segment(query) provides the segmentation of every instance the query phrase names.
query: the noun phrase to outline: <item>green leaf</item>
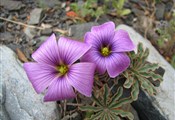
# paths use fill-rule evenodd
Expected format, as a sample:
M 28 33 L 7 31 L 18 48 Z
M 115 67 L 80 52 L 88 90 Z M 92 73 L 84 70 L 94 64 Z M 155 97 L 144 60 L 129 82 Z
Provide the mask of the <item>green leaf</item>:
M 125 89 L 126 88 L 130 88 L 132 85 L 134 81 L 134 79 L 135 78 L 131 77 L 128 76 L 124 84 Z
M 94 95 L 93 93 L 92 96 L 92 97 L 94 101 L 95 101 L 98 106 L 102 106 L 103 107 L 104 106 Z
M 95 113 L 92 111 L 86 111 L 86 112 L 85 118 L 89 118 Z
M 107 101 L 109 90 L 108 92 L 109 89 L 106 83 L 104 86 L 104 97 L 103 95 L 104 99 L 104 101 L 105 107 L 107 105 Z
M 120 16 L 124 16 L 130 14 L 131 12 L 131 10 L 129 9 L 123 9 L 120 14 Z
M 109 113 L 112 119 L 113 120 L 122 120 L 119 118 L 120 117 L 115 114 L 115 113 L 111 112 Z
M 141 53 L 141 57 L 144 50 L 143 49 L 143 44 L 141 43 L 139 43 L 138 46 L 138 53 Z
M 154 64 L 156 63 L 152 64 L 148 63 L 144 65 L 145 66 L 141 68 L 137 71 L 142 72 L 146 72 L 152 70 L 150 71 L 154 71 L 159 67 L 158 64 Z
M 132 99 L 135 101 L 138 99 L 139 91 L 139 85 L 138 81 L 135 81 L 132 87 L 131 92 Z
M 91 116 L 90 120 L 99 120 L 101 118 L 102 112 L 97 112 L 97 113 Z
M 162 76 L 158 75 L 160 74 L 156 74 L 152 72 L 151 73 L 150 71 L 149 76 L 151 76 L 151 78 L 155 81 L 159 80 L 161 83 L 163 80 Z
M 145 62 L 149 54 L 149 49 L 147 47 L 145 51 L 143 54 L 142 59 L 142 63 Z
M 105 113 L 103 112 L 101 116 L 101 120 L 105 120 Z
M 149 52 L 148 48 L 144 49 L 143 48 L 143 44 L 139 43 L 138 46 L 138 51 L 136 55 L 134 52 L 129 52 L 129 54 L 131 61 L 130 67 L 124 72 L 124 76 L 126 77 L 126 80 L 123 86 L 126 88 L 131 88 L 131 95 L 134 101 L 135 100 L 136 100 L 138 96 L 140 87 L 143 91 L 144 91 L 151 95 L 153 95 L 157 93 L 156 88 L 155 90 L 156 85 L 160 83 L 164 79 L 160 75 L 155 73 L 155 70 L 159 67 L 158 64 L 153 63 L 153 64 L 146 61 L 147 58 L 149 54 Z M 130 79 L 134 79 L 134 82 L 129 81 Z M 138 82 L 135 82 L 136 81 Z
M 118 108 L 125 104 L 128 104 L 132 102 L 133 101 L 131 97 L 127 97 L 129 98 L 124 98 L 118 101 L 117 101 L 114 103 L 108 106 L 111 108 Z
M 119 9 L 118 6 L 118 5 L 117 1 L 113 0 L 112 0 L 112 4 L 114 8 Z
M 78 9 L 78 4 L 76 3 L 72 3 L 71 2 L 70 7 L 74 12 L 78 13 L 79 7 Z
M 122 9 L 124 5 L 125 0 L 118 0 L 117 8 L 120 9 Z
M 115 102 L 117 100 L 122 96 L 123 92 L 123 88 L 121 87 L 119 87 L 117 91 L 112 98 L 111 103 L 110 101 L 109 106 L 113 105 Z
M 97 112 L 103 110 L 99 107 L 89 106 L 81 106 L 78 108 L 82 111 L 90 111 Z
M 144 78 L 140 78 L 137 80 L 139 80 L 141 84 L 141 88 L 144 90 L 145 90 L 151 95 L 155 94 L 154 93 L 152 86 L 150 86 L 149 82 L 148 84 L 149 81 Z
M 112 110 L 116 115 L 120 115 L 122 117 L 126 117 L 130 120 L 133 120 L 134 119 L 134 115 L 133 117 L 132 113 L 121 110 Z

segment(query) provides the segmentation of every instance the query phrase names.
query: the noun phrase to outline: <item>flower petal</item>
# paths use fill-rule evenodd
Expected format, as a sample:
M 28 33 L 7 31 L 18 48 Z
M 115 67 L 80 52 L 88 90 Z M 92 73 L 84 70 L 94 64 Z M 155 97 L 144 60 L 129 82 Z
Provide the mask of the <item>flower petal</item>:
M 46 89 L 56 76 L 55 69 L 53 67 L 46 64 L 44 64 L 29 62 L 31 63 L 24 63 L 24 66 L 23 66 L 26 72 L 28 77 L 34 88 L 37 93 L 41 93 L 44 89 Z
M 111 54 L 107 59 L 106 57 L 106 65 L 109 76 L 113 78 L 117 76 L 128 68 L 130 64 L 130 60 L 129 58 L 126 54 L 122 53 L 115 53 Z
M 56 38 L 54 34 L 52 34 L 37 50 L 38 51 L 35 51 L 32 55 L 32 57 L 35 61 L 48 64 L 51 65 L 55 65 L 59 63 L 59 56 L 57 43 Z
M 56 78 L 49 87 L 47 92 L 44 98 L 45 103 L 47 101 L 52 101 L 63 100 L 73 98 L 75 97 L 75 94 L 71 85 L 70 85 L 65 77 L 60 77 L 62 78 Z
M 72 65 L 70 68 L 68 75 L 68 82 L 78 91 L 82 94 L 88 97 L 91 97 L 92 88 L 94 79 L 95 64 L 91 63 L 79 63 Z
M 91 62 L 96 64 L 96 69 L 100 74 L 104 74 L 106 70 L 105 59 L 103 56 L 101 56 L 99 52 L 92 48 L 82 57 L 81 61 L 84 62 Z
M 103 44 L 108 45 L 111 40 L 113 39 L 115 32 L 115 24 L 112 22 L 107 22 L 101 25 L 92 27 L 91 29 L 91 33 L 93 33 L 93 34 L 97 39 L 101 40 Z M 86 39 L 85 41 L 87 41 Z
M 117 52 L 123 52 L 130 51 L 134 50 L 135 47 L 131 39 L 130 38 L 128 33 L 124 30 L 121 29 L 116 31 L 114 36 L 113 39 L 112 47 L 112 51 Z
M 68 63 L 69 65 L 73 63 L 79 59 L 81 57 L 89 50 L 91 46 L 87 44 L 80 42 L 68 39 L 68 38 L 61 37 L 58 42 L 59 52 L 60 50 L 60 56 L 64 63 L 65 61 L 67 65 Z
M 87 32 L 85 35 L 84 39 L 86 43 L 90 44 L 90 46 L 91 44 L 93 48 L 98 49 L 99 49 L 99 46 L 100 48 L 103 43 L 103 41 L 101 40 L 96 36 L 92 33 L 91 32 Z

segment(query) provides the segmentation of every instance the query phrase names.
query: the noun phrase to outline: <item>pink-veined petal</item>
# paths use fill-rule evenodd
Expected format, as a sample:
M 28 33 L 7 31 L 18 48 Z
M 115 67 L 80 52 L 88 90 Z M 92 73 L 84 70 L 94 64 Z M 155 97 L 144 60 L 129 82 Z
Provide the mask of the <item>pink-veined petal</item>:
M 113 41 L 112 44 L 112 51 L 117 52 L 125 52 L 134 50 L 135 47 L 131 39 L 130 38 L 128 33 L 124 30 L 121 29 L 116 31 L 112 41 Z
M 54 67 L 50 66 L 46 64 L 43 64 L 31 62 L 29 63 L 24 63 L 24 66 L 23 66 L 26 72 L 28 77 L 34 88 L 37 93 L 41 93 L 43 90 L 47 88 L 56 76 L 55 70 Z
M 117 76 L 128 68 L 130 64 L 130 60 L 128 56 L 124 53 L 115 53 L 111 54 L 108 58 L 107 56 L 105 63 L 106 61 L 106 65 L 109 76 L 113 78 Z
M 58 47 L 55 35 L 53 34 L 37 49 L 32 55 L 32 58 L 36 61 L 40 63 L 45 63 L 51 65 L 57 65 L 59 62 L 59 56 Z
M 82 63 L 83 62 L 91 62 L 96 64 L 96 69 L 100 74 L 104 74 L 106 70 L 105 57 L 101 56 L 100 53 L 92 48 L 81 58 Z
M 68 78 L 62 77 L 58 78 L 56 78 L 49 87 L 47 92 L 44 98 L 44 100 L 45 102 L 50 101 L 55 101 L 69 99 L 74 98 L 76 96 L 72 87 L 68 82 L 67 79 Z
M 103 24 L 98 26 L 94 26 L 91 28 L 91 32 L 95 37 L 97 39 L 101 41 L 102 41 L 103 44 L 108 45 L 113 38 L 115 33 L 115 24 L 112 22 L 107 22 Z M 86 38 L 85 41 L 87 41 Z
M 101 46 L 103 43 L 103 41 L 101 40 L 96 36 L 92 33 L 91 32 L 87 32 L 85 35 L 84 40 L 85 42 L 93 46 L 91 47 L 97 49 L 100 47 L 103 47 Z
M 79 63 L 72 65 L 70 68 L 69 72 L 67 76 L 68 76 L 68 82 L 78 91 L 82 94 L 88 97 L 91 97 L 93 83 L 94 79 L 95 65 L 96 64 L 90 63 Z
M 70 64 L 69 65 L 73 63 L 79 59 L 89 50 L 91 46 L 85 43 L 76 41 L 75 40 L 71 40 L 67 38 L 63 37 L 61 37 L 58 41 L 58 45 L 60 53 L 59 53 L 62 60 L 64 60 L 61 62 L 66 62 L 66 64 Z

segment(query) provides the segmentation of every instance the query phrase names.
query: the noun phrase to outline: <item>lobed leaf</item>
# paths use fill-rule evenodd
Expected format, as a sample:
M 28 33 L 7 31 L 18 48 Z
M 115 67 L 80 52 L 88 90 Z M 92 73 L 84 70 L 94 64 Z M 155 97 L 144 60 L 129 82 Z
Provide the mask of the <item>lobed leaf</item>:
M 159 67 L 158 64 L 153 63 L 153 64 L 146 61 L 147 58 L 149 54 L 149 51 L 147 47 L 144 51 L 143 46 L 143 44 L 139 43 L 138 46 L 138 52 L 136 55 L 134 52 L 130 52 L 129 55 L 131 59 L 131 64 L 129 68 L 127 69 L 123 75 L 126 77 L 126 80 L 123 86 L 126 88 L 131 88 L 131 95 L 133 100 L 136 100 L 138 97 L 139 92 L 139 88 L 147 92 L 151 95 L 156 94 L 157 91 L 156 91 L 154 83 L 151 83 L 154 81 L 159 82 L 163 81 L 163 77 L 158 74 L 154 73 L 155 70 Z M 136 81 L 138 82 L 135 82 Z
M 102 106 L 103 108 L 103 104 L 93 95 L 95 94 L 92 94 L 92 97 L 94 101 L 95 101 L 98 106 Z
M 116 93 L 117 94 L 113 94 L 115 95 L 113 96 L 111 102 L 110 100 L 109 106 L 110 106 L 115 103 L 116 99 L 117 100 L 122 96 L 123 92 L 123 88 L 121 87 L 119 87 Z
M 135 78 L 131 77 L 128 76 L 124 84 L 125 89 L 126 88 L 130 88 L 132 85 L 134 81 L 134 79 Z
M 154 71 L 159 67 L 158 64 L 154 64 L 156 63 L 152 64 L 148 63 L 144 65 L 145 66 L 137 70 L 140 72 Z
M 132 99 L 135 101 L 138 99 L 139 91 L 139 85 L 138 81 L 135 81 L 132 87 L 131 92 Z
M 157 81 L 157 80 L 161 82 L 163 81 L 163 77 L 158 74 L 153 73 L 155 72 L 150 72 L 150 75 L 148 76 L 152 76 L 150 77 L 154 80 L 152 81 Z
M 150 86 L 149 82 L 148 84 L 149 81 L 143 78 L 141 78 L 139 79 L 141 86 L 142 89 L 147 91 L 150 95 L 153 95 L 154 94 L 154 90 L 153 90 L 152 86 Z
M 104 99 L 104 103 L 106 107 L 107 103 L 108 93 L 109 93 L 107 84 L 105 84 L 104 89 L 104 97 L 103 95 Z
M 131 13 L 131 10 L 129 9 L 123 9 L 120 14 L 122 16 L 123 16 L 127 15 Z
M 82 111 L 91 111 L 98 112 L 102 110 L 103 109 L 99 107 L 89 106 L 81 106 L 78 108 Z
M 99 120 L 101 117 L 102 112 L 97 112 L 97 113 L 91 116 L 90 120 Z
M 118 108 L 125 104 L 129 104 L 129 103 L 133 102 L 132 98 L 130 97 L 126 98 L 124 98 L 116 102 L 114 102 L 108 106 L 110 107 L 108 108 Z
M 133 120 L 134 119 L 134 115 L 133 117 L 132 113 L 121 110 L 114 110 L 116 109 L 112 110 L 115 114 L 120 116 L 123 117 L 127 117 L 129 120 Z

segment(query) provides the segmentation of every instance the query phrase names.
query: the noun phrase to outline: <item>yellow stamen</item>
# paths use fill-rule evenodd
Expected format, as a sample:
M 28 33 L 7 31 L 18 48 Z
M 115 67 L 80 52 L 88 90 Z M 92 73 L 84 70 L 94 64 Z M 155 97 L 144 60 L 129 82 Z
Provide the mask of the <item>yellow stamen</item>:
M 110 53 L 110 51 L 108 47 L 103 47 L 101 50 L 101 54 L 104 56 L 108 56 Z
M 68 69 L 69 68 L 65 65 L 61 65 L 57 67 L 57 71 L 62 75 L 65 75 L 67 73 Z

